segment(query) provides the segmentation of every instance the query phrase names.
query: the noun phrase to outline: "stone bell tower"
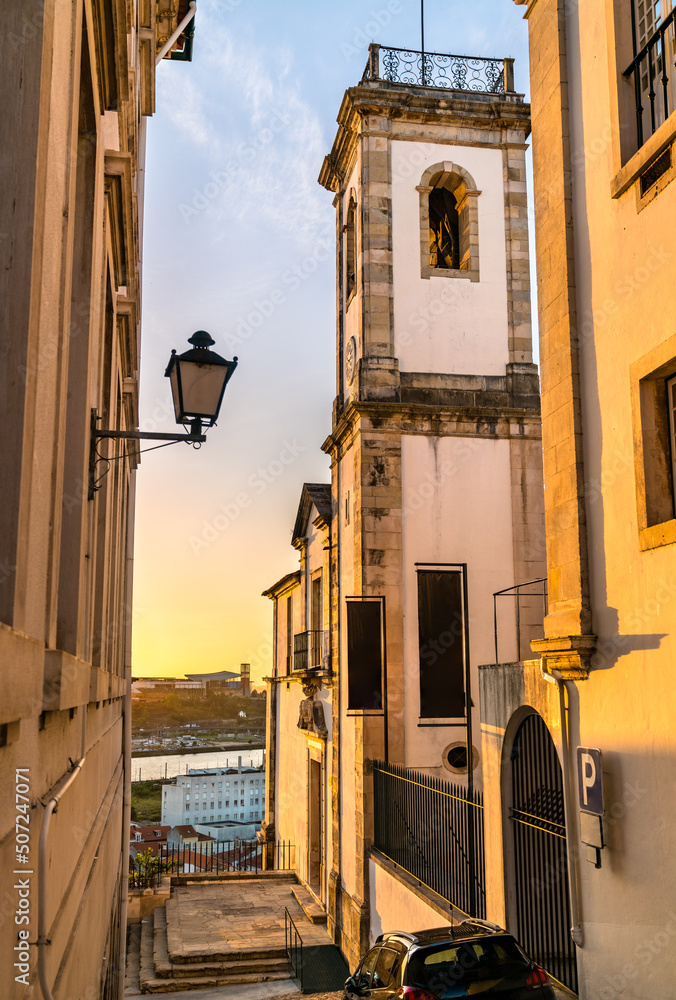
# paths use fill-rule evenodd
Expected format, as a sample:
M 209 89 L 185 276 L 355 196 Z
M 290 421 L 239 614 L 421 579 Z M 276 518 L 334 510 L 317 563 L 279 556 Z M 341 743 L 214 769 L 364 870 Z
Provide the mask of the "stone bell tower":
M 339 111 L 337 136 L 320 172 L 320 183 L 335 194 L 337 229 L 337 383 L 332 432 L 323 447 L 332 458 L 332 663 L 338 678 L 333 700 L 333 799 L 329 923 L 350 961 L 368 945 L 373 803 L 370 763 L 387 755 L 390 761 L 477 788 L 481 785 L 478 665 L 494 662 L 493 593 L 544 576 L 543 507 L 538 374 L 532 359 L 525 151 L 530 128 L 529 108 L 514 90 L 512 61 L 429 55 L 372 45 L 362 81 L 346 92 Z M 384 712 L 379 715 L 349 710 L 346 597 L 384 597 L 387 679 Z M 536 622 L 523 618 L 520 647 L 514 647 L 513 611 L 506 610 L 510 648 L 500 649 L 500 658 L 521 659 Z

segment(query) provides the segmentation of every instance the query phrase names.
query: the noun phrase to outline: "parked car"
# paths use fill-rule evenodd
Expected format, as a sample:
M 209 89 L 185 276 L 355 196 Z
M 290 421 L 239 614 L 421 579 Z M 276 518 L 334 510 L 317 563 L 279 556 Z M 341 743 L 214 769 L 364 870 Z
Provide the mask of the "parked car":
M 493 1000 L 561 1000 L 575 1000 L 574 994 L 551 979 L 549 975 L 526 955 L 511 934 L 493 924 L 477 920 L 467 920 L 460 924 L 416 933 L 392 932 L 380 935 L 375 945 L 365 956 L 354 974 L 345 983 L 343 1000 L 368 997 L 378 1000 L 397 998 L 404 1000 L 447 1000 L 458 997 L 485 995 Z

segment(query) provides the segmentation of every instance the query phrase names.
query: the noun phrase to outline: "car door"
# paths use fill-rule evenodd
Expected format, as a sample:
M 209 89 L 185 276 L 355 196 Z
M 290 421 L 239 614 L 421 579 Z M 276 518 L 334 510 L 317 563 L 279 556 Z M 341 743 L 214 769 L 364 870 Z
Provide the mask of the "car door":
M 367 953 L 358 967 L 353 976 L 348 979 L 345 985 L 345 996 L 349 998 L 360 998 L 370 996 L 371 992 L 371 987 L 373 974 L 381 947 L 382 946 L 378 945 Z
M 402 949 L 384 944 L 380 950 L 373 970 L 370 995 L 375 1000 L 387 1000 L 395 994 L 401 984 L 401 970 L 403 954 Z

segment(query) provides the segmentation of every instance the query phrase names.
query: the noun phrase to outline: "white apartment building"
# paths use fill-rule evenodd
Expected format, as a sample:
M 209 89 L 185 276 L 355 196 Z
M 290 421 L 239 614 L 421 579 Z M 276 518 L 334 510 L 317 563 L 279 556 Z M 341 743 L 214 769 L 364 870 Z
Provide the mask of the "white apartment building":
M 171 826 L 212 824 L 227 821 L 250 824 L 258 823 L 263 819 L 265 791 L 265 768 L 243 767 L 241 756 L 236 767 L 224 768 L 190 769 L 187 775 L 179 775 L 173 784 L 164 786 L 162 802 L 162 824 Z

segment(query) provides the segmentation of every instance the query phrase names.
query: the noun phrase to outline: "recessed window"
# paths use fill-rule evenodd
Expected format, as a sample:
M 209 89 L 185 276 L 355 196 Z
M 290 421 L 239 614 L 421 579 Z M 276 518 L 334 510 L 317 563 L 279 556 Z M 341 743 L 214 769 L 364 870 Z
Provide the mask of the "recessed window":
M 479 245 L 478 198 L 480 194 L 471 175 L 458 164 L 446 161 L 432 166 L 425 171 L 417 188 L 420 195 L 420 223 L 421 277 L 428 278 L 435 276 L 468 278 L 473 281 L 479 281 Z
M 356 266 L 357 262 L 356 247 L 356 199 L 354 193 L 351 193 L 346 215 L 345 234 L 345 291 L 346 299 L 348 303 L 356 289 Z
M 465 714 L 465 661 L 466 629 L 462 571 L 458 570 L 418 570 L 418 612 L 420 691 L 420 719 L 462 718 Z
M 634 431 L 637 512 L 640 546 L 644 550 L 676 541 L 676 516 L 675 495 L 676 473 L 676 356 L 669 356 L 669 352 L 676 350 L 676 337 L 672 337 L 631 367 L 632 399 Z M 667 360 L 660 363 L 666 355 Z

